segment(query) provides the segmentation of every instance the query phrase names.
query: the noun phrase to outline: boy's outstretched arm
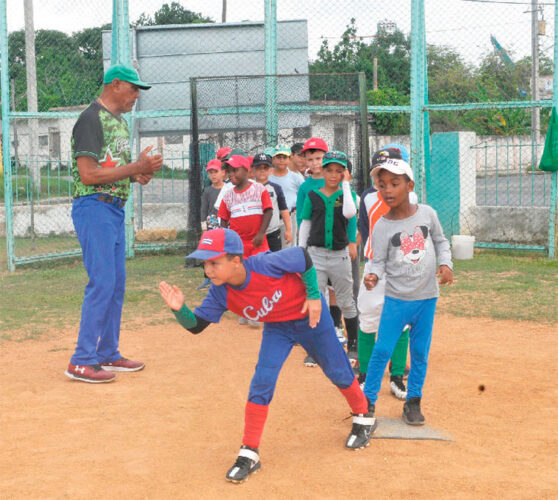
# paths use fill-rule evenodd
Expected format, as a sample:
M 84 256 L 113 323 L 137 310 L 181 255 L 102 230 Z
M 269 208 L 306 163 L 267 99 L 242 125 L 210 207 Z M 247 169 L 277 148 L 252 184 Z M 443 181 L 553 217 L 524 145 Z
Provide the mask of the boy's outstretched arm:
M 200 333 L 209 325 L 209 322 L 195 315 L 186 305 L 184 300 L 184 296 L 180 289 L 175 285 L 172 286 L 164 281 L 159 283 L 160 293 L 163 299 L 172 310 L 178 322 L 186 329 L 195 334 Z
M 159 285 L 160 294 L 169 307 L 174 311 L 176 311 L 180 309 L 184 303 L 184 298 L 183 294 L 179 288 L 175 285 L 171 286 L 163 280 Z

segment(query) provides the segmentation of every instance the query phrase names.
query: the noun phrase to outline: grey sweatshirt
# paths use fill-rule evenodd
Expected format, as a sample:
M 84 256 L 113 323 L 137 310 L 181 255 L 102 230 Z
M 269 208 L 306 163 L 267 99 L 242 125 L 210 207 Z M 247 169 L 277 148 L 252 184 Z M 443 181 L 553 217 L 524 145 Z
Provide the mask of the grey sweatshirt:
M 442 228 L 434 209 L 427 205 L 419 204 L 415 214 L 405 219 L 397 220 L 390 220 L 383 217 L 376 223 L 372 233 L 373 259 L 367 262 L 364 269 L 365 274 L 375 273 L 379 278 L 386 277 L 385 296 L 406 300 L 421 300 L 438 297 L 439 293 L 439 288 L 436 276 L 437 265 L 446 265 L 453 269 L 449 244 L 448 240 L 444 236 Z

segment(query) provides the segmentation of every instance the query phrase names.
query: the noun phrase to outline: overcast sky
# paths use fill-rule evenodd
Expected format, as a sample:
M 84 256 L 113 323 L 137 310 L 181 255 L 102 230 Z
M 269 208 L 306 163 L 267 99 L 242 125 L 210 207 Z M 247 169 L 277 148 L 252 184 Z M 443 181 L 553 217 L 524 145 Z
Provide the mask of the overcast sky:
M 461 0 L 425 0 L 426 16 L 427 42 L 455 47 L 469 62 L 474 62 L 491 50 L 490 35 L 493 34 L 514 60 L 531 53 L 531 4 L 529 0 L 506 0 L 518 4 L 496 3 L 504 0 L 490 0 L 486 2 Z M 309 32 L 309 57 L 313 60 L 323 40 L 328 39 L 331 48 L 336 44 L 352 16 L 357 20 L 358 36 L 369 37 L 375 33 L 377 22 L 384 20 L 394 21 L 406 34 L 410 31 L 411 0 L 277 0 L 278 19 L 307 19 Z M 70 33 L 88 27 L 99 26 L 112 20 L 112 0 L 34 0 L 35 29 L 55 29 Z M 263 0 L 227 0 L 227 21 L 262 21 L 264 16 Z M 178 0 L 186 8 L 210 17 L 217 21 L 221 20 L 222 0 Z M 164 3 L 171 3 L 172 0 L 129 0 L 130 21 L 135 21 L 143 11 L 151 15 Z M 541 47 L 549 57 L 553 58 L 553 6 L 546 3 L 542 14 L 546 21 L 546 35 L 539 38 Z M 22 29 L 24 24 L 22 0 L 7 0 L 9 32 Z

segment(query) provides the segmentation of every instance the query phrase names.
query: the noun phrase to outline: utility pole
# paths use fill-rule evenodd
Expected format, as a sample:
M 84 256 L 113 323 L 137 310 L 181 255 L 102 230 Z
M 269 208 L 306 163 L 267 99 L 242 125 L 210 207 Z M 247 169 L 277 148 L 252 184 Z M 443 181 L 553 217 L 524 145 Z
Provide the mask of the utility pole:
M 33 0 L 24 0 L 25 40 L 26 79 L 27 83 L 27 102 L 28 112 L 38 112 L 37 95 L 36 62 L 35 39 L 33 13 Z M 35 155 L 35 161 L 31 160 L 32 164 L 31 167 L 33 187 L 37 193 L 40 192 L 40 185 L 41 181 L 40 176 L 39 150 L 38 143 L 38 120 L 35 118 L 29 118 L 28 122 L 29 140 L 28 144 L 29 158 L 34 158 L 30 155 Z
M 532 101 L 539 101 L 539 45 L 538 40 L 539 34 L 538 11 L 538 0 L 531 0 L 531 27 L 532 45 L 531 43 L 532 55 L 531 81 Z M 533 107 L 531 111 L 531 129 L 532 139 L 536 149 L 540 142 L 540 107 Z
M 226 18 L 227 4 L 227 0 L 222 0 L 222 23 L 226 23 Z

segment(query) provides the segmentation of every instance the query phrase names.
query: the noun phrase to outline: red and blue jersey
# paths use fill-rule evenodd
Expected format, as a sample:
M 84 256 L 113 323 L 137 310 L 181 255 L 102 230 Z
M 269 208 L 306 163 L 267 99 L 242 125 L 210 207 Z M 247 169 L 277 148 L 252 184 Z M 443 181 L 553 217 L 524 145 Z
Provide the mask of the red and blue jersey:
M 307 270 L 307 263 L 304 251 L 301 247 L 293 247 L 277 252 L 267 252 L 254 255 L 244 261 L 247 274 L 245 283 L 238 287 L 227 284 L 211 286 L 208 294 L 200 305 L 194 311 L 196 316 L 212 323 L 217 323 L 225 311 L 229 310 L 245 318 L 261 322 L 280 322 L 304 318 L 308 313 L 300 313 L 303 305 L 307 298 L 306 288 L 300 276 Z
M 223 197 L 218 213 L 218 217 L 229 222 L 229 228 L 235 231 L 243 241 L 251 241 L 259 231 L 261 226 L 264 210 L 272 208 L 272 203 L 268 191 L 263 185 L 251 181 L 248 186 L 242 191 L 238 191 L 236 187 L 226 192 Z

